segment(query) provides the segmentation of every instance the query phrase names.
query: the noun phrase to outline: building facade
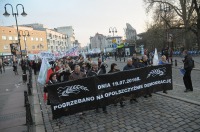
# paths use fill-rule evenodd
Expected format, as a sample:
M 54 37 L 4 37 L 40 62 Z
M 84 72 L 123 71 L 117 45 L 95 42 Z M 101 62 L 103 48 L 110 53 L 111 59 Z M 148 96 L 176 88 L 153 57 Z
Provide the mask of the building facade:
M 34 24 L 24 24 L 23 26 L 31 27 L 35 30 L 46 31 L 47 39 L 47 45 L 48 51 L 53 52 L 59 52 L 59 51 L 63 52 L 67 50 L 69 49 L 67 48 L 70 48 L 69 44 L 67 42 L 67 37 L 65 33 L 58 32 L 57 29 L 49 29 L 42 24 L 36 23 L 32 23 Z
M 25 52 L 31 54 L 36 54 L 40 52 L 41 51 L 47 51 L 47 43 L 46 32 L 44 31 L 40 31 L 32 29 L 34 28 L 29 27 L 25 27 L 19 26 L 18 29 L 19 29 L 20 39 L 21 50 L 23 51 L 27 51 Z M 18 43 L 18 37 L 17 33 L 16 26 L 4 27 L 6 26 L 0 26 L 0 53 L 4 55 L 11 55 L 10 46 L 10 44 L 14 43 Z
M 70 48 L 74 47 L 75 39 L 75 35 L 74 30 L 72 26 L 62 26 L 64 27 L 59 27 L 55 28 L 56 31 L 61 33 L 66 34 L 67 38 L 67 42 L 69 47 Z
M 100 51 L 105 51 L 103 50 L 107 47 L 107 43 L 106 36 L 102 35 L 103 34 L 96 33 L 94 37 L 90 37 L 90 48 L 93 49 L 100 49 Z
M 69 46 L 67 42 L 67 36 L 65 34 L 57 32 L 57 31 L 50 29 L 46 29 L 47 37 L 47 41 L 48 51 L 56 52 L 54 51 L 59 52 L 57 51 L 63 52 L 67 50 L 68 50 Z

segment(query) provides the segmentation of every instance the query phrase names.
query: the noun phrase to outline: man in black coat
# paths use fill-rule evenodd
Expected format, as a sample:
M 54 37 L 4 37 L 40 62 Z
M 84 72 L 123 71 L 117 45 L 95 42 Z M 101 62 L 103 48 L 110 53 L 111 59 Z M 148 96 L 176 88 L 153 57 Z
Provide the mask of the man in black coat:
M 183 92 L 185 92 L 193 91 L 193 88 L 191 78 L 191 72 L 194 66 L 194 62 L 192 58 L 185 49 L 183 52 L 184 57 L 184 61 L 183 59 L 185 73 L 183 77 L 184 84 L 186 88 L 187 89 Z
M 129 58 L 127 60 L 127 64 L 128 65 L 124 66 L 123 71 L 126 71 L 135 69 L 134 64 L 133 66 L 132 60 L 133 59 Z M 133 101 L 138 102 L 136 98 L 135 97 L 131 97 L 130 102 L 132 105 Z
M 91 70 L 88 71 L 87 76 L 88 77 L 95 76 L 103 74 L 105 74 L 105 72 L 102 68 L 98 68 L 98 63 L 96 62 L 92 62 L 92 65 Z M 101 106 L 104 113 L 107 113 L 106 106 L 105 104 L 100 104 L 100 106 Z M 97 106 L 96 111 L 98 114 L 99 110 L 99 106 Z

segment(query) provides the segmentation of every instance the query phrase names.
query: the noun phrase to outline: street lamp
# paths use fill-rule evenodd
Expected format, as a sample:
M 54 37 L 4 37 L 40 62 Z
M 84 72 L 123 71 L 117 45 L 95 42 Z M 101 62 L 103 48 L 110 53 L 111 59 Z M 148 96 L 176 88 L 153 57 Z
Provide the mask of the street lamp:
M 18 10 L 18 6 L 21 6 L 23 11 L 21 14 L 21 15 L 25 17 L 27 15 L 24 10 L 24 6 L 21 4 L 17 4 L 16 7 L 16 11 L 18 12 L 14 13 L 13 10 L 13 6 L 10 4 L 5 4 L 4 9 L 5 7 L 5 13 L 3 14 L 5 17 L 9 17 L 10 15 L 7 11 L 6 6 L 10 5 L 9 6 L 11 7 L 12 11 L 13 18 L 14 16 L 15 18 L 17 30 L 18 40 L 18 45 L 20 46 L 21 58 L 22 56 L 21 48 L 20 41 L 20 37 L 19 33 L 18 28 L 17 16 L 19 15 Z
M 117 33 L 117 31 L 116 27 L 110 27 L 109 29 L 109 33 L 111 33 L 112 31 L 113 35 L 114 37 L 114 33 Z
M 117 31 L 116 27 L 110 27 L 109 29 L 109 33 L 111 33 L 112 31 L 113 35 L 113 41 L 114 39 L 114 33 L 117 33 Z M 114 44 L 112 44 L 113 49 L 114 51 Z
M 22 36 L 24 37 L 25 51 L 26 56 L 27 54 L 27 48 L 26 41 L 26 37 L 29 37 L 30 35 L 28 30 L 23 30 L 25 31 L 20 30 L 19 33 L 19 37 L 21 37 L 21 34 L 20 34 L 22 31 Z
M 171 7 L 165 3 L 161 3 L 163 4 L 160 4 L 160 11 L 163 12 L 164 12 L 164 17 L 161 16 L 162 18 L 165 22 L 165 28 L 166 32 L 165 30 L 166 34 L 166 43 L 167 43 L 169 39 L 167 38 L 169 38 L 168 35 L 167 25 L 168 25 L 166 18 L 167 17 L 167 13 L 171 11 Z M 168 43 L 168 47 L 169 49 L 169 45 Z M 164 45 L 165 45 L 165 44 L 164 43 Z

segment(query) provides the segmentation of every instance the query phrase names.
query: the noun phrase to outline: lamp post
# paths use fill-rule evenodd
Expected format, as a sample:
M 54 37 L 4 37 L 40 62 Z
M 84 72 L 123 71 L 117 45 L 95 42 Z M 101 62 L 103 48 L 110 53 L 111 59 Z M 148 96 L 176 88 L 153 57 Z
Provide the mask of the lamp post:
M 165 22 L 165 28 L 166 32 L 165 30 L 166 34 L 166 44 L 168 42 L 168 38 L 169 38 L 168 34 L 167 25 L 168 24 L 166 19 L 167 15 L 167 13 L 171 11 L 171 10 L 170 6 L 164 3 L 160 4 L 160 11 L 163 12 L 164 12 L 164 17 L 161 16 Z M 169 42 L 168 44 L 168 49 L 169 47 Z M 164 45 L 165 45 L 165 44 L 164 43 Z
M 117 31 L 116 27 L 110 27 L 109 29 L 109 33 L 113 32 L 111 33 L 113 33 L 113 37 L 114 37 L 114 33 L 117 33 Z
M 22 31 L 22 36 L 24 37 L 25 51 L 26 56 L 27 54 L 27 48 L 26 41 L 26 37 L 29 37 L 30 35 L 28 30 L 23 30 L 25 31 L 20 30 L 19 33 L 19 37 L 21 37 L 21 34 L 20 34 Z
M 109 33 L 113 33 L 113 41 L 114 39 L 114 34 L 117 33 L 117 28 L 115 27 L 110 27 L 109 29 Z M 113 52 L 114 50 L 114 44 L 112 44 L 113 48 Z
M 24 11 L 20 14 L 25 17 L 27 15 L 24 10 L 24 6 L 21 4 L 17 4 L 16 7 L 16 12 L 13 12 L 13 6 L 10 4 L 5 4 L 4 9 L 5 7 L 5 13 L 3 14 L 5 17 L 9 17 L 10 15 L 7 11 L 6 7 L 9 6 L 11 7 L 12 11 L 13 18 L 14 16 L 15 18 L 17 30 L 18 40 L 18 44 L 20 48 L 21 57 L 22 59 L 22 54 L 21 49 L 20 40 L 18 28 L 17 16 L 19 15 L 18 10 L 18 6 L 21 6 L 23 10 Z

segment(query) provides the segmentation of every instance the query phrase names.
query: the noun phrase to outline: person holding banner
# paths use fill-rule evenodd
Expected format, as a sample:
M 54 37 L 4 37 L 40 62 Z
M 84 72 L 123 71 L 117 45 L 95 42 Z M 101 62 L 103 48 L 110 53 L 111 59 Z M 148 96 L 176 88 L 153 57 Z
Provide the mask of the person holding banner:
M 117 64 L 116 63 L 112 63 L 111 66 L 111 68 L 109 72 L 107 73 L 113 73 L 121 71 L 117 68 Z M 119 98 L 120 102 L 120 106 L 123 107 L 124 107 L 124 104 L 122 100 L 123 100 L 123 98 Z M 117 106 L 117 103 L 115 103 L 114 106 Z M 117 101 L 118 101 L 118 100 L 117 99 Z
M 55 84 L 59 82 L 58 81 L 57 78 L 56 73 L 52 73 L 49 78 L 49 80 L 44 87 L 44 95 L 45 101 L 47 98 L 47 105 L 50 105 L 50 100 L 48 98 L 48 92 L 46 87 L 49 85 Z
M 85 75 L 82 71 L 81 73 L 80 66 L 79 65 L 75 65 L 74 70 L 74 72 L 69 76 L 69 80 L 71 80 L 71 81 L 80 79 L 86 77 L 86 73 Z
M 169 64 L 167 60 L 166 61 L 166 56 L 164 54 L 161 58 L 161 59 L 158 64 L 159 65 Z M 166 90 L 162 90 L 164 91 L 162 92 L 167 94 L 167 91 Z
M 132 62 L 132 58 L 128 58 L 127 60 L 127 64 L 123 69 L 123 71 L 126 71 L 135 69 L 135 68 Z M 138 102 L 136 98 L 137 97 L 131 97 L 130 102 L 132 105 L 133 101 Z
M 96 76 L 103 74 L 104 74 L 102 69 L 100 68 L 99 70 L 98 65 L 96 62 L 92 62 L 92 65 L 91 70 L 88 71 L 87 76 L 87 77 Z M 107 106 L 103 104 L 102 107 L 103 112 L 106 113 L 107 113 L 106 107 Z M 96 107 L 96 112 L 99 113 L 99 106 Z
M 68 81 L 69 80 L 69 76 L 70 76 L 72 72 L 71 69 L 67 63 L 64 65 L 63 76 L 63 82 Z
M 141 67 L 145 67 L 150 66 L 147 55 L 143 55 L 141 61 L 140 59 L 139 66 Z M 152 97 L 152 95 L 150 91 L 148 91 L 149 98 L 150 97 Z M 147 95 L 145 95 L 144 98 L 147 98 Z

